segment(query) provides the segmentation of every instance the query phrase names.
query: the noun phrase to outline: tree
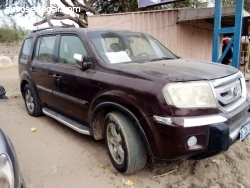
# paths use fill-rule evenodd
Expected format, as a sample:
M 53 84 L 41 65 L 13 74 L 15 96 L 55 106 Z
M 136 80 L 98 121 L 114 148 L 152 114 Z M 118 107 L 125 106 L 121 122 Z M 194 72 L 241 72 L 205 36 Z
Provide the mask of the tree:
M 88 27 L 87 11 L 93 14 L 98 14 L 98 12 L 93 8 L 92 7 L 96 0 L 83 0 L 83 3 L 81 3 L 77 0 L 69 0 L 72 2 L 70 3 L 69 3 L 65 0 L 60 0 L 64 6 L 68 8 L 74 12 L 74 16 L 64 13 L 61 8 L 60 9 L 57 5 L 53 5 L 53 11 L 49 13 L 50 12 L 46 11 L 45 12 L 43 16 L 44 17 L 42 20 L 35 23 L 34 22 L 34 26 L 40 25 L 44 23 L 48 22 L 49 26 L 53 26 L 53 24 L 49 21 L 52 20 L 63 20 L 67 19 L 72 21 L 76 23 L 81 27 L 85 28 Z M 65 23 L 61 21 L 61 23 L 64 27 L 68 27 L 73 26 L 75 25 L 70 25 Z M 47 0 L 47 7 L 50 7 L 50 0 Z
M 224 6 L 232 6 L 236 5 L 236 0 L 222 0 L 223 7 Z M 250 11 L 250 0 L 244 0 L 244 10 L 248 11 L 249 13 Z
M 244 9 L 249 12 L 250 12 L 250 0 L 245 0 L 244 3 Z
M 94 5 L 95 10 L 97 11 L 101 14 L 119 13 L 126 12 L 130 12 L 137 11 L 139 10 L 138 5 L 138 1 L 136 0 L 125 0 L 127 1 L 121 0 L 105 0 L 107 1 L 101 0 L 97 0 Z
M 162 5 L 155 5 L 155 6 L 139 8 L 138 5 L 138 0 L 101 0 L 97 0 L 93 7 L 94 8 L 101 14 L 109 14 L 116 13 L 131 12 L 142 11 L 157 10 L 171 8 L 174 8 L 170 5 L 172 4 Z
M 202 0 L 186 0 L 169 4 L 163 5 L 159 5 L 143 8 L 138 8 L 138 0 L 125 0 L 127 1 L 121 0 L 97 0 L 95 4 L 94 3 L 94 8 L 101 14 L 106 14 L 117 13 L 128 12 L 139 11 L 152 10 L 169 9 L 176 8 L 193 7 L 195 8 L 206 7 L 208 6 L 208 2 L 209 1 L 205 2 Z
M 33 6 L 37 6 L 37 5 L 42 3 L 42 0 L 0 0 L 0 9 L 2 9 L 2 10 L 6 8 L 6 7 L 17 6 L 24 7 Z
M 0 0 L 0 11 L 1 9 L 3 14 L 6 8 L 21 7 L 33 7 L 38 6 L 43 4 L 43 0 Z M 21 16 L 24 16 L 28 14 L 28 12 L 23 12 L 19 13 L 11 12 L 13 13 L 8 13 L 9 17 L 10 16 L 18 14 L 21 14 Z M 40 16 L 36 13 L 35 11 L 35 15 Z
M 46 0 L 46 7 L 51 7 L 50 11 L 49 12 L 47 8 L 44 13 L 41 17 L 42 19 L 34 24 L 34 26 L 40 25 L 44 23 L 48 22 L 49 26 L 53 26 L 53 25 L 50 20 L 63 20 L 68 19 L 76 23 L 81 27 L 88 27 L 87 11 L 93 14 L 98 14 L 98 12 L 93 8 L 92 7 L 96 0 L 82 0 L 83 4 L 82 2 L 81 4 L 79 0 L 60 0 L 63 5 L 69 9 L 73 11 L 74 15 L 73 17 L 71 14 L 67 14 L 63 12 L 62 8 L 58 7 L 57 5 L 53 4 L 50 6 L 50 0 Z M 7 7 L 15 6 L 24 7 L 33 7 L 39 5 L 37 4 L 43 5 L 44 1 L 40 0 L 0 0 L 0 9 L 4 10 Z M 62 22 L 61 22 L 64 27 L 68 27 L 73 25 L 64 24 L 66 23 Z

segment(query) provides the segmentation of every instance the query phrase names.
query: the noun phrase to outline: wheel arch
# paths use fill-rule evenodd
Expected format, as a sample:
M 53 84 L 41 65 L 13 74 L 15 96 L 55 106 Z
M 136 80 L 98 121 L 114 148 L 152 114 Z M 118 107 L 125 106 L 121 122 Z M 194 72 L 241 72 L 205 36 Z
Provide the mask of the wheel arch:
M 27 71 L 23 71 L 20 76 L 20 90 L 22 94 L 23 97 L 23 93 L 25 85 L 28 84 L 32 86 L 33 87 L 34 87 L 31 81 L 31 79 L 29 73 Z
M 36 85 L 35 86 L 34 82 L 32 82 L 32 78 L 30 76 L 27 72 L 23 72 L 25 73 L 22 73 L 20 77 L 21 77 L 20 85 L 20 89 L 22 96 L 23 97 L 24 97 L 24 93 L 23 93 L 25 85 L 28 84 L 33 88 L 38 100 L 39 104 L 41 105 L 43 104 L 41 100 L 40 99 L 39 95 L 38 94 L 38 90 L 37 92 Z
M 20 84 L 20 89 L 22 96 L 25 95 L 23 94 L 25 85 L 30 84 L 27 80 L 22 80 Z
M 152 153 L 148 140 L 144 131 L 137 117 L 127 108 L 121 105 L 114 102 L 103 102 L 99 104 L 94 108 L 91 119 L 91 123 L 93 127 L 93 135 L 96 140 L 99 140 L 104 138 L 104 123 L 106 114 L 113 111 L 119 111 L 123 113 L 129 118 L 130 118 L 136 127 L 143 142 L 149 156 L 151 157 L 153 156 Z

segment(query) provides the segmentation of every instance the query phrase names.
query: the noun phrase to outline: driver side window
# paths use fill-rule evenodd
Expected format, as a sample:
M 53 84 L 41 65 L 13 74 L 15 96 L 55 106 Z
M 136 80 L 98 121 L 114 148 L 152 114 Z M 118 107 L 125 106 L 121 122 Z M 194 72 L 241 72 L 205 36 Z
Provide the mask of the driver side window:
M 80 54 L 86 57 L 87 57 L 87 52 L 82 42 L 78 36 L 74 36 L 66 35 L 65 36 L 61 36 L 60 46 L 59 51 L 59 63 L 65 64 L 68 65 L 75 65 L 74 54 Z

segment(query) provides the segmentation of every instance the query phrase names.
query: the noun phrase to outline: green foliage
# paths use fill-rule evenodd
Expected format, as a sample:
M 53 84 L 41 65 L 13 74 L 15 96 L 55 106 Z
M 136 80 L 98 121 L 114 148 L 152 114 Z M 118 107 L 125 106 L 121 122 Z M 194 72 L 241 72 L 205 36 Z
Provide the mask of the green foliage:
M 121 0 L 96 0 L 95 5 L 94 3 L 93 8 L 101 14 L 109 14 L 116 13 L 131 12 L 142 11 L 153 10 L 157 10 L 169 8 L 169 5 L 158 5 L 150 7 L 142 8 L 138 8 L 138 0 L 125 0 L 127 1 Z
M 236 4 L 236 0 L 222 0 L 222 5 L 224 6 L 228 6 L 235 5 Z
M 95 2 L 94 7 L 100 14 L 106 14 L 117 13 L 128 12 L 148 10 L 153 10 L 178 8 L 191 7 L 197 8 L 208 7 L 209 3 L 214 5 L 215 0 L 186 0 L 169 4 L 165 5 L 159 5 L 151 7 L 145 8 L 138 8 L 138 1 L 136 0 L 125 0 L 127 1 L 121 0 L 96 0 L 96 4 Z M 224 6 L 233 6 L 236 4 L 236 0 L 222 0 L 223 7 Z M 250 0 L 244 0 L 244 9 L 249 12 L 250 12 Z
M 101 14 L 119 13 L 126 12 L 138 11 L 138 4 L 137 0 L 125 0 L 127 1 L 121 0 L 105 0 L 107 1 L 101 0 L 97 0 L 94 5 L 95 10 L 96 10 Z
M 250 0 L 245 0 L 244 3 L 244 9 L 249 12 L 250 12 Z
M 18 41 L 23 39 L 26 34 L 26 32 L 22 30 L 15 30 L 8 28 L 0 28 L 0 42 L 8 42 L 6 43 Z
M 8 42 L 6 43 L 18 41 L 23 39 L 24 37 L 28 32 L 28 30 L 26 30 L 23 28 L 17 25 L 16 21 L 15 20 L 11 18 L 7 20 L 6 20 L 2 18 L 2 20 L 0 20 L 2 23 L 2 27 L 0 27 L 0 42 Z
M 7 7 L 15 6 L 26 7 L 37 6 L 39 3 L 41 6 L 42 2 L 47 1 L 45 0 L 0 0 L 0 9 L 5 9 Z

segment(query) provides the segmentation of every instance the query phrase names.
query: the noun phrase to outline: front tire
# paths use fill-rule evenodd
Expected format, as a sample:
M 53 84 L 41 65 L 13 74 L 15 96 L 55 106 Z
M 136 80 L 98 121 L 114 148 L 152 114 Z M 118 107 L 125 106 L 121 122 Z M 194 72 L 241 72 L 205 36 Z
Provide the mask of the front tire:
M 29 115 L 36 117 L 42 115 L 42 109 L 39 103 L 38 102 L 37 97 L 35 93 L 33 88 L 28 84 L 26 84 L 24 88 L 24 93 L 23 93 L 25 104 L 27 110 Z
M 147 155 L 145 147 L 141 138 L 135 126 L 129 118 L 118 111 L 115 111 L 108 114 L 105 119 L 105 136 L 106 146 L 108 150 L 111 161 L 114 167 L 120 172 L 124 174 L 132 174 L 140 170 L 145 166 L 147 159 Z

